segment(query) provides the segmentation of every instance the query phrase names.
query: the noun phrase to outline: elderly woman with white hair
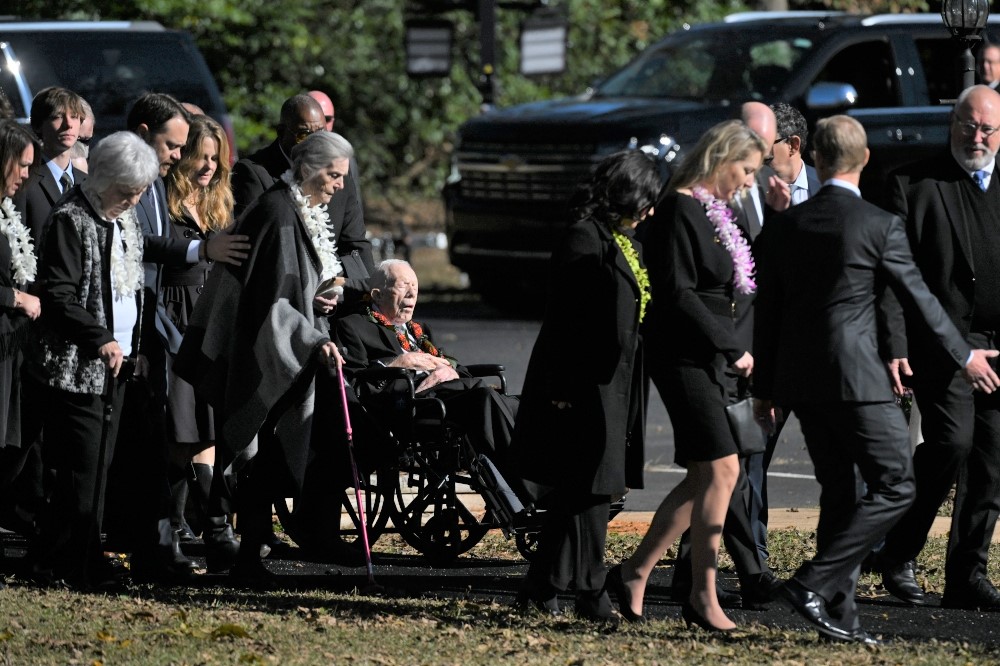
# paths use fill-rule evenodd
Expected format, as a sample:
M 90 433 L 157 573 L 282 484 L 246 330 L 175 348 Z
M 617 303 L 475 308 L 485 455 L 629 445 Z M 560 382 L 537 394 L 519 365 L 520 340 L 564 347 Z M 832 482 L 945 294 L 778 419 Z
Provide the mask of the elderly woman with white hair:
M 142 237 L 133 207 L 155 178 L 159 168 L 155 152 L 134 134 L 120 131 L 104 139 L 91 153 L 89 179 L 71 189 L 51 211 L 42 240 L 35 289 L 41 300 L 42 313 L 33 347 L 27 354 L 26 367 L 37 408 L 44 409 L 44 457 L 56 472 L 51 501 L 39 518 L 39 532 L 33 547 L 35 572 L 41 581 L 84 588 L 110 581 L 110 571 L 102 555 L 100 533 L 104 483 L 112 455 L 124 389 L 137 355 L 143 282 Z
M 353 149 L 342 136 L 320 130 L 292 148 L 292 168 L 242 213 L 234 232 L 249 235 L 253 246 L 249 259 L 240 266 L 217 266 L 210 274 L 206 287 L 192 314 L 173 370 L 211 403 L 216 419 L 217 456 L 222 456 L 224 465 L 238 474 L 236 502 L 242 536 L 239 556 L 231 576 L 252 585 L 274 583 L 259 557 L 260 547 L 271 535 L 271 503 L 275 497 L 298 496 L 303 485 L 313 428 L 317 373 L 333 373 L 342 360 L 331 335 L 329 318 L 347 288 L 338 251 L 338 230 L 330 222 L 326 205 L 342 191 Z

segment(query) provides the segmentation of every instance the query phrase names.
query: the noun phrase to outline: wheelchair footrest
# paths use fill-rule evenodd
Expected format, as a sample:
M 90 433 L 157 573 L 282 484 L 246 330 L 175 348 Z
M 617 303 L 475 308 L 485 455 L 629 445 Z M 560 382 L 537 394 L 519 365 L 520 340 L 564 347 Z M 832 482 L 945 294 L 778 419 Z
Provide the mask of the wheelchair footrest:
M 525 507 L 518 497 L 491 460 L 485 454 L 480 454 L 474 458 L 470 470 L 481 488 L 481 493 L 488 507 L 499 520 L 501 528 L 508 538 L 517 516 L 525 511 Z

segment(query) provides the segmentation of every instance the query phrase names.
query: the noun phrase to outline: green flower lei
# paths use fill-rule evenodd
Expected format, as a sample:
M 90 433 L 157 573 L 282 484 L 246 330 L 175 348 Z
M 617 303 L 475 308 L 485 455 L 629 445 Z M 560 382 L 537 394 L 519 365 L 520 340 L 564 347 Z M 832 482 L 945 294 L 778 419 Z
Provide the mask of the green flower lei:
M 647 270 L 640 265 L 638 254 L 627 235 L 617 230 L 613 230 L 613 236 L 635 277 L 640 290 L 640 299 L 639 320 L 641 323 L 644 318 L 647 305 L 651 298 L 651 292 L 649 279 Z

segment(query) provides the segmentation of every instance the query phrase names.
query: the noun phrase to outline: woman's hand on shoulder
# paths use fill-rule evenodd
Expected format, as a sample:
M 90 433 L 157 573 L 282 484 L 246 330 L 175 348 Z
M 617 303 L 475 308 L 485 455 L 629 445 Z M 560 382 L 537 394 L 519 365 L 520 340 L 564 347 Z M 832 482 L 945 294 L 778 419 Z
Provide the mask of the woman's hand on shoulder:
M 752 374 L 754 362 L 752 355 L 748 352 L 744 352 L 742 356 L 729 367 L 742 377 L 748 377 Z

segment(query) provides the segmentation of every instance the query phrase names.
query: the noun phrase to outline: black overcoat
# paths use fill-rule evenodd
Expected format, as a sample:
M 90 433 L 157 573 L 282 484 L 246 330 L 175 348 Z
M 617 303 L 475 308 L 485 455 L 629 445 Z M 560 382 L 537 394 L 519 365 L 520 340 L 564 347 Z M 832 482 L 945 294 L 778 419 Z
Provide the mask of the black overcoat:
M 537 500 L 553 489 L 614 496 L 642 486 L 644 408 L 639 327 L 640 291 L 636 278 L 605 223 L 587 218 L 572 225 L 553 256 L 546 313 L 529 361 L 512 447 L 512 462 L 531 498 Z M 571 409 L 556 410 L 551 401 L 571 402 Z M 638 252 L 641 246 L 632 240 Z

